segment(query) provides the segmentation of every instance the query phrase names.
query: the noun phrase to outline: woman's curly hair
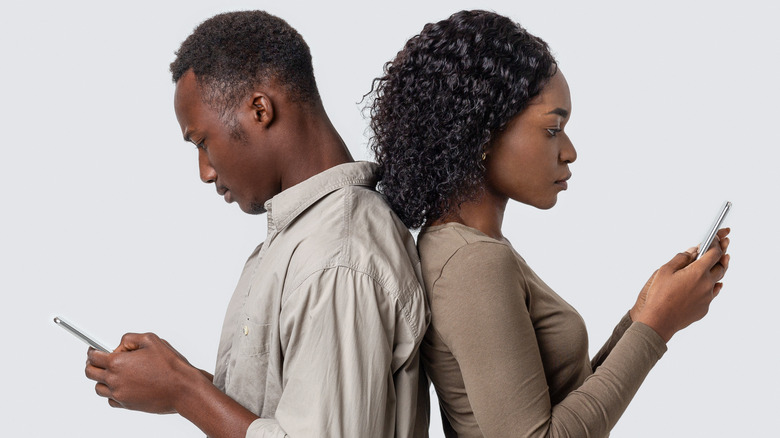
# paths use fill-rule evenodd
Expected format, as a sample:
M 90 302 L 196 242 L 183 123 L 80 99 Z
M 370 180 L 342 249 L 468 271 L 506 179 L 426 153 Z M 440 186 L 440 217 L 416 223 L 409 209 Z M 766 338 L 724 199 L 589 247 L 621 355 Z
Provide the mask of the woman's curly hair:
M 384 65 L 384 76 L 374 80 L 369 107 L 373 135 L 370 140 L 370 146 L 380 167 L 380 190 L 403 222 L 410 228 L 418 228 L 445 215 L 451 208 L 480 195 L 484 187 L 485 169 L 481 157 L 494 134 L 502 130 L 513 117 L 524 109 L 532 98 L 538 94 L 556 70 L 556 62 L 545 42 L 529 33 L 517 23 L 496 13 L 476 10 L 457 12 L 446 20 L 425 25 L 421 33 L 411 38 L 393 60 Z

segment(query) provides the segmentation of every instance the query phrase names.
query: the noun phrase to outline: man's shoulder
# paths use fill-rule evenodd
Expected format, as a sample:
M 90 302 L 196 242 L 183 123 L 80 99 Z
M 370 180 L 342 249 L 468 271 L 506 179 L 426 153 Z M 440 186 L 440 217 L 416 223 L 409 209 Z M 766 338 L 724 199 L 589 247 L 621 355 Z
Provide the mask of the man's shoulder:
M 381 195 L 369 187 L 355 185 L 341 188 L 329 194 L 314 205 L 291 226 L 300 227 L 296 232 L 299 238 L 290 263 L 283 301 L 292 296 L 298 295 L 299 289 L 307 284 L 328 284 L 334 275 L 354 279 L 329 290 L 320 289 L 317 294 L 361 294 L 365 293 L 380 294 L 395 305 L 390 306 L 403 316 L 415 338 L 423 334 L 427 312 L 419 259 L 413 237 L 408 230 L 392 211 Z M 350 289 L 351 284 L 364 286 Z
M 382 287 L 394 293 L 407 290 L 420 288 L 419 259 L 413 237 L 408 230 L 393 212 L 382 196 L 370 187 L 351 185 L 332 192 L 315 204 L 291 226 L 299 227 L 300 239 L 294 257 L 306 261 L 303 265 L 295 263 L 310 274 L 318 270 L 342 266 L 370 276 Z
M 342 256 L 356 266 L 363 266 L 369 269 L 384 271 L 386 279 L 382 283 L 391 283 L 404 278 L 416 279 L 415 269 L 420 262 L 413 236 L 392 210 L 382 195 L 367 187 L 352 186 L 345 190 L 345 214 L 344 218 L 346 227 L 344 235 L 345 243 Z

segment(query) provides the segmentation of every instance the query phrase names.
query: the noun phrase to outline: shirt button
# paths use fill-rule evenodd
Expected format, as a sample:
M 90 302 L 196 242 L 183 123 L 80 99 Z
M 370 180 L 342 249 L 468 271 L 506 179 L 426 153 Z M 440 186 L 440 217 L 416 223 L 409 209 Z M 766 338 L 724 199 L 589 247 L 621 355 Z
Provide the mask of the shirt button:
M 247 336 L 249 332 L 249 330 L 248 326 L 244 325 L 243 328 L 243 332 L 245 336 Z

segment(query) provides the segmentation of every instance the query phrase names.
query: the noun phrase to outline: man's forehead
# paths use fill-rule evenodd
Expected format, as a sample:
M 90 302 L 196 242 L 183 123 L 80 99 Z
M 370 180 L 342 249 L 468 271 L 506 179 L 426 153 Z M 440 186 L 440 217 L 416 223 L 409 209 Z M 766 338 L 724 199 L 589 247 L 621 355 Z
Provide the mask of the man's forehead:
M 201 101 L 200 90 L 195 77 L 194 73 L 190 70 L 180 77 L 176 83 L 174 95 L 174 108 L 176 116 L 182 130 L 185 141 L 189 141 L 190 132 L 191 126 L 195 121 L 198 105 Z
M 174 95 L 174 107 L 178 117 L 181 117 L 185 112 L 190 113 L 202 109 L 204 102 L 203 90 L 194 73 L 190 70 L 181 77 L 176 83 Z
M 179 78 L 175 85 L 175 92 L 174 97 L 176 100 L 185 98 L 194 95 L 200 95 L 200 87 L 196 77 L 191 69 Z

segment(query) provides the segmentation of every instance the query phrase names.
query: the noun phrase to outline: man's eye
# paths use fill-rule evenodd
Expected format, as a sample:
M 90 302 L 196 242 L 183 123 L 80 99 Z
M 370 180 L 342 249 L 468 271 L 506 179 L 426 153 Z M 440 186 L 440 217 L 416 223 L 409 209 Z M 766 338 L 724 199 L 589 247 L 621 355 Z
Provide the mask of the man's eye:
M 197 149 L 201 149 L 205 151 L 207 149 L 205 143 L 205 141 L 200 141 L 202 142 L 198 143 L 195 145 Z
M 560 128 L 546 128 L 547 131 L 551 137 L 555 137 L 561 130 Z

